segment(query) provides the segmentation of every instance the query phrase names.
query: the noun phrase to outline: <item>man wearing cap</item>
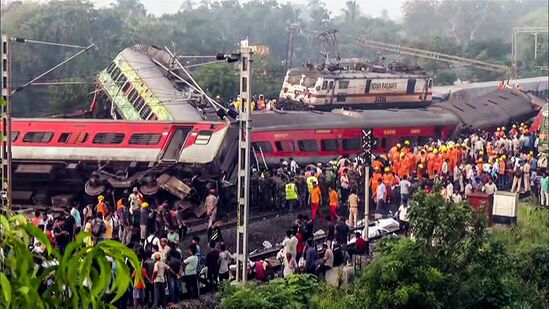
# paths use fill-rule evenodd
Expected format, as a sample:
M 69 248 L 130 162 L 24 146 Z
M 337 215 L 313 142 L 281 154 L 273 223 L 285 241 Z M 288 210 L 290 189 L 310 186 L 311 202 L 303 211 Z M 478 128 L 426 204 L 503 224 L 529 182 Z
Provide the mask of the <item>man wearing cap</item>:
M 104 197 L 103 195 L 99 195 L 98 198 L 98 203 L 96 207 L 96 211 L 97 213 L 101 213 L 104 218 L 108 212 L 106 206 L 104 202 Z
M 205 200 L 206 212 L 209 217 L 208 226 L 208 228 L 210 228 L 215 220 L 216 219 L 217 209 L 218 198 L 216 196 L 216 190 L 214 189 L 210 189 L 209 194 L 206 198 Z
M 135 210 L 139 209 L 140 204 L 142 200 L 142 196 L 137 187 L 135 187 L 134 186 L 133 191 L 129 196 L 128 200 L 129 202 L 130 208 L 129 210 L 132 215 Z

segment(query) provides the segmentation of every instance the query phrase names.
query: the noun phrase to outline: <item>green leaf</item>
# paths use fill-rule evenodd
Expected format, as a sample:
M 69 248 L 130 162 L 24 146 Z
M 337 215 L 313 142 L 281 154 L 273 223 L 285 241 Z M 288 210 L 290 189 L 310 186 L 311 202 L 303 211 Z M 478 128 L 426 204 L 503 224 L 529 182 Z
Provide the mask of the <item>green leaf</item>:
M 5 305 L 9 308 L 10 306 L 12 295 L 11 286 L 9 281 L 6 276 L 3 272 L 0 272 L 0 285 L 2 289 L 2 294 L 4 301 Z

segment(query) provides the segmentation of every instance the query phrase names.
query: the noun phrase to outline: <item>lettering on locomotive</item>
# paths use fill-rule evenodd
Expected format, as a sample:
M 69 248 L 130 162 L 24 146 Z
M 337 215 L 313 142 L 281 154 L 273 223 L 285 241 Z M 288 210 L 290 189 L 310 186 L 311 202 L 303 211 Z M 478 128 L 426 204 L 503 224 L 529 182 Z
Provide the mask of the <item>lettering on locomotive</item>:
M 384 82 L 380 83 L 373 83 L 371 84 L 371 88 L 375 90 L 376 89 L 388 89 L 386 90 L 392 89 L 396 89 L 397 87 L 397 82 Z

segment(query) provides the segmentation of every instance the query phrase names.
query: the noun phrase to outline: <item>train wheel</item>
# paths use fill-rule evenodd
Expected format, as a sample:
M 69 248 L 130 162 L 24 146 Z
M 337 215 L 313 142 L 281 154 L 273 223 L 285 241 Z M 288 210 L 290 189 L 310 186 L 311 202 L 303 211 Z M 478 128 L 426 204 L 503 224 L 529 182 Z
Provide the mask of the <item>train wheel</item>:
M 88 196 L 96 196 L 105 192 L 106 188 L 106 187 L 100 179 L 98 175 L 94 174 L 92 174 L 89 179 L 85 184 L 84 190 Z
M 31 199 L 34 205 L 47 205 L 48 199 L 48 195 L 46 192 L 42 191 L 38 191 L 34 193 L 33 192 Z
M 140 188 L 140 192 L 145 195 L 153 195 L 159 192 L 160 188 L 156 182 L 156 180 L 154 176 L 150 175 L 146 175 L 142 180 Z

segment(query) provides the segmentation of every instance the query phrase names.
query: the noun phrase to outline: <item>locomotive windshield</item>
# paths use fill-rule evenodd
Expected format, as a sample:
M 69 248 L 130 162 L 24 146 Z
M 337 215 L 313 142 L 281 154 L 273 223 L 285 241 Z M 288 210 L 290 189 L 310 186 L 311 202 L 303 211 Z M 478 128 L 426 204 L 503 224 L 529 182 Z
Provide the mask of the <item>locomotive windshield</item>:
M 314 87 L 318 79 L 316 76 L 312 77 L 313 76 L 305 76 L 304 80 L 303 78 L 302 86 L 307 87 L 307 88 Z

